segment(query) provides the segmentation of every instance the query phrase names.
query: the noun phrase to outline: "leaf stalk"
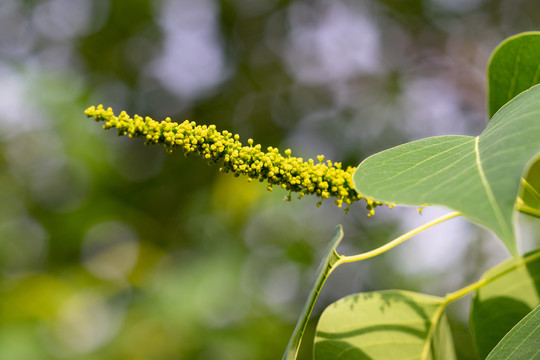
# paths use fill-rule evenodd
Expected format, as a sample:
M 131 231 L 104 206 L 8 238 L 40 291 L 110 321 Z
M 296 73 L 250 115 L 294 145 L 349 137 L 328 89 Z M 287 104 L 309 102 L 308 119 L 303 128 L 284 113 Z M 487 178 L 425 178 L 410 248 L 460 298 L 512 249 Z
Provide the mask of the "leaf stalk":
M 350 256 L 341 256 L 337 263 L 336 262 L 336 267 L 343 263 L 347 263 L 359 261 L 374 257 L 383 253 L 391 249 L 419 233 L 435 225 L 455 217 L 462 215 L 461 212 L 455 211 L 457 212 L 452 212 L 435 219 L 420 226 L 402 235 L 388 243 L 380 247 L 370 251 L 361 254 Z

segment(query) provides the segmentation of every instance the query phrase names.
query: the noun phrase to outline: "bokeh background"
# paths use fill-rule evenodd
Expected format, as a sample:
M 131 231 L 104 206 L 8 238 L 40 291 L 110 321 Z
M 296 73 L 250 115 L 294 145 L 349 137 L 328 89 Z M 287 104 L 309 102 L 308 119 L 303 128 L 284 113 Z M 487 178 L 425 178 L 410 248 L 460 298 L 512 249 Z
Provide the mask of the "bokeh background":
M 540 2 L 533 0 L 298 0 L 47 0 L 0 0 L 0 359 L 280 359 L 312 281 L 319 259 L 337 224 L 344 224 L 345 238 L 339 250 L 347 255 L 369 250 L 448 210 L 425 208 L 421 216 L 414 208 L 377 209 L 376 216 L 368 219 L 364 204 L 354 204 L 347 215 L 328 200 L 318 209 L 315 197 L 283 202 L 287 193 L 223 173 L 200 159 L 145 146 L 139 141 L 117 137 L 83 115 L 84 108 L 101 103 L 129 113 L 216 125 L 267 146 L 291 147 L 295 155 L 307 158 L 319 155 L 354 166 L 367 156 L 400 143 L 433 135 L 454 134 L 478 135 L 486 124 L 485 66 L 494 47 L 507 36 L 540 27 Z M 301 351 L 301 359 L 311 359 L 311 340 L 318 315 L 328 304 L 350 293 L 395 288 L 445 295 L 477 279 L 483 271 L 509 256 L 491 233 L 456 218 L 375 259 L 340 267 L 329 279 L 319 299 Z M 449 308 L 459 359 L 474 359 L 467 323 L 467 298 Z M 523 251 L 539 246 L 539 225 L 522 216 L 519 220 Z

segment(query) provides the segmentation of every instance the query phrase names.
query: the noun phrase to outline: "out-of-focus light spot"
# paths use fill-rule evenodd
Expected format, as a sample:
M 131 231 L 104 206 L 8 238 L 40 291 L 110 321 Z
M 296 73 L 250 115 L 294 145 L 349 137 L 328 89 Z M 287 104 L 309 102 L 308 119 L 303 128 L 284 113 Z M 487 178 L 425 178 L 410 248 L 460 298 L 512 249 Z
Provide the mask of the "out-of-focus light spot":
M 295 3 L 289 8 L 289 14 L 291 30 L 284 55 L 291 72 L 294 77 L 301 82 L 318 84 L 346 80 L 360 74 L 376 72 L 379 66 L 379 32 L 375 24 L 370 20 L 369 15 L 341 2 L 333 2 L 312 8 L 307 5 Z
M 22 1 L 16 0 L 2 0 L 0 3 L 0 57 L 6 56 L 6 58 L 13 57 L 21 59 L 28 55 L 36 41 L 37 36 L 31 29 L 26 18 L 23 10 L 24 6 Z
M 404 97 L 405 105 L 405 114 L 402 119 L 406 122 L 399 124 L 401 128 L 412 137 L 421 138 L 429 136 L 433 136 L 453 134 L 466 134 L 468 129 L 467 124 L 470 121 L 461 109 L 459 96 L 454 87 L 445 82 L 443 79 L 435 78 L 422 78 L 415 79 L 406 84 Z
M 83 241 L 82 252 L 83 263 L 86 269 L 95 276 L 105 280 L 113 280 L 123 282 L 133 269 L 136 263 L 138 257 L 139 247 L 138 239 L 134 231 L 128 226 L 122 223 L 115 221 L 99 223 L 88 230 Z
M 45 263 L 47 252 L 47 243 L 48 235 L 44 228 L 36 221 L 29 217 L 21 217 L 5 221 L 0 221 L 0 272 L 5 275 L 13 275 L 30 272 L 37 270 Z
M 95 350 L 109 341 L 118 331 L 122 323 L 124 313 L 123 309 L 108 303 L 104 297 L 98 293 L 90 291 L 83 291 L 73 296 L 65 302 L 52 326 L 52 332 L 47 334 L 46 339 L 49 343 L 50 350 L 56 353 L 55 355 L 62 357 L 70 357 L 79 354 L 83 354 Z
M 14 72 L 9 68 L 0 63 L 0 141 L 8 139 L 16 135 L 29 130 L 37 130 L 46 127 L 46 123 L 43 119 L 38 110 L 34 107 L 29 99 L 29 93 L 26 80 L 22 74 L 18 74 Z
M 63 40 L 67 40 L 85 33 L 88 31 L 92 22 L 90 18 L 92 3 L 87 0 L 49 0 L 35 7 L 33 17 L 33 21 L 34 25 L 39 32 L 50 39 L 59 41 Z
M 221 83 L 225 78 L 226 69 L 225 60 L 218 31 L 217 10 L 215 3 L 211 0 L 169 0 L 163 3 L 160 18 L 160 24 L 165 34 L 163 55 L 150 64 L 151 71 L 158 80 L 170 91 L 187 100 L 191 100 L 199 97 Z

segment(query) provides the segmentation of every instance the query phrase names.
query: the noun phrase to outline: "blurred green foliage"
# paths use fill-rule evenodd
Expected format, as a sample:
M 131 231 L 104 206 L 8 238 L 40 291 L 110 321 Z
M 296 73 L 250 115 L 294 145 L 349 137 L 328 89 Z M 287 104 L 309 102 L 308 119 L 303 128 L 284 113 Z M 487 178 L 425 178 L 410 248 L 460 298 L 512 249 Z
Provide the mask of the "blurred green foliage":
M 83 115 L 84 108 L 97 103 L 155 118 L 189 119 L 231 130 L 266 146 L 290 147 L 307 159 L 323 152 L 329 159 L 353 166 L 368 155 L 406 141 L 432 135 L 453 134 L 477 135 L 485 126 L 484 69 L 490 52 L 500 40 L 517 32 L 539 28 L 540 3 L 532 0 L 416 1 L 283 1 L 201 0 L 123 1 L 55 0 L 31 1 L 4 0 L 0 4 L 0 359 L 274 359 L 282 355 L 310 285 L 321 254 L 336 224 L 343 223 L 347 235 L 341 251 L 351 254 L 373 248 L 420 221 L 413 209 L 382 211 L 370 220 L 359 203 L 347 215 L 327 201 L 318 210 L 315 197 L 283 203 L 284 191 L 266 192 L 265 186 L 223 174 L 199 159 L 165 154 L 163 150 L 105 133 Z M 315 318 L 325 305 L 351 292 L 396 288 L 442 294 L 468 283 L 506 255 L 492 242 L 476 241 L 490 236 L 461 222 L 460 228 L 442 232 L 428 231 L 432 263 L 428 263 L 413 243 L 371 262 L 341 268 L 328 280 L 315 310 Z M 465 312 L 456 307 L 452 323 L 460 359 L 475 358 L 461 333 L 467 332 Z M 531 241 L 535 232 L 524 222 L 523 236 Z M 306 340 L 300 355 L 310 359 L 310 343 Z M 419 102 L 431 104 L 419 109 Z

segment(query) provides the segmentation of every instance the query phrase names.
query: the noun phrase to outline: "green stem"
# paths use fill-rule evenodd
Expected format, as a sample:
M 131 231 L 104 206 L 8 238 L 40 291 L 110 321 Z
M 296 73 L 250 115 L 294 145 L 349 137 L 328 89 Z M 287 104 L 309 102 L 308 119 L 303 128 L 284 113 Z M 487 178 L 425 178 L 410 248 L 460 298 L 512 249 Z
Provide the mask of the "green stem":
M 540 218 L 540 210 L 538 209 L 533 208 L 527 205 L 519 198 L 518 199 L 517 210 L 521 212 L 535 217 Z
M 526 204 L 521 197 L 517 197 L 516 210 L 521 212 L 535 217 L 540 218 L 540 209 L 534 208 Z M 537 200 L 540 201 L 540 193 L 528 182 L 523 178 L 521 178 L 521 183 L 524 191 L 528 192 L 531 195 Z
M 407 240 L 417 234 L 433 226 L 442 222 L 461 215 L 461 213 L 456 211 L 442 216 L 431 221 L 404 234 L 392 241 L 376 249 L 360 254 L 352 256 L 342 256 L 337 263 L 336 266 L 339 266 L 340 264 L 354 262 L 364 260 L 381 254 L 389 250 Z
M 493 276 L 479 279 L 478 281 L 463 288 L 454 292 L 450 293 L 445 296 L 445 305 L 462 297 L 482 287 L 519 267 L 524 266 L 528 263 L 540 258 L 540 251 L 526 258 L 522 261 L 518 262 L 501 272 Z

